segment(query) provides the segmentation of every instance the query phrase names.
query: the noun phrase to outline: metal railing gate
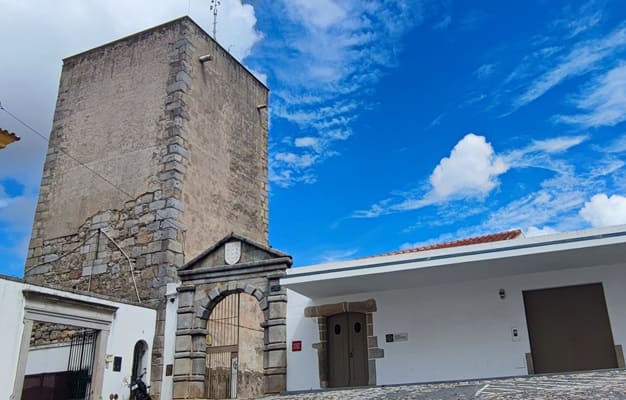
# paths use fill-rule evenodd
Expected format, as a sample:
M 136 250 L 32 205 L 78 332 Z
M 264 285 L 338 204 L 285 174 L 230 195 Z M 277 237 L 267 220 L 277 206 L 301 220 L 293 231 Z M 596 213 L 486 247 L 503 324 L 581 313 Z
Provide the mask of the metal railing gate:
M 92 330 L 84 330 L 71 336 L 71 340 L 70 353 L 68 363 L 68 374 L 70 375 L 69 384 L 69 400 L 89 400 L 89 395 L 91 383 L 98 331 Z
M 229 399 L 237 397 L 237 385 L 240 317 L 240 294 L 236 293 L 226 297 L 217 304 L 212 311 L 207 324 L 207 332 L 206 391 L 209 399 Z

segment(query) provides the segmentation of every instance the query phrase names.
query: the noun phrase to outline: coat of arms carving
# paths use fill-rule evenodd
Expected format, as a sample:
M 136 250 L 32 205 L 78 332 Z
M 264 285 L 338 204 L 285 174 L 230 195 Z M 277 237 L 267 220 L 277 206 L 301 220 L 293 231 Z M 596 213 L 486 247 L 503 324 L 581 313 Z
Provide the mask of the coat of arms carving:
M 235 264 L 240 261 L 241 255 L 241 241 L 236 241 L 230 242 L 225 243 L 225 262 L 227 265 L 231 265 Z

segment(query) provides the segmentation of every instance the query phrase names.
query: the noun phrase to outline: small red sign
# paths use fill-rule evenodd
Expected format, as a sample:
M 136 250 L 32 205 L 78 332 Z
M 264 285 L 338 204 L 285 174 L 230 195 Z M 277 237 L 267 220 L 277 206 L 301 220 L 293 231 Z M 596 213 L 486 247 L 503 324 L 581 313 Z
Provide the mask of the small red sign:
M 302 341 L 298 341 L 300 340 L 296 341 L 292 341 L 292 352 L 298 352 L 302 350 Z

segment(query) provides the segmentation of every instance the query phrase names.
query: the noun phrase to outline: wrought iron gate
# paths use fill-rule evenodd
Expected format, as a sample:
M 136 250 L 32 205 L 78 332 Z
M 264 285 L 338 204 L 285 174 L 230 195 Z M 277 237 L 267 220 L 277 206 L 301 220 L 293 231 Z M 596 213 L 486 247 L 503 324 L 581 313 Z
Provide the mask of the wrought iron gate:
M 71 340 L 70 353 L 68 363 L 68 374 L 70 375 L 69 384 L 69 400 L 89 400 L 90 389 L 95 355 L 97 335 L 99 331 L 91 330 L 84 330 L 72 335 Z
M 237 397 L 237 384 L 240 316 L 240 294 L 236 293 L 226 297 L 217 304 L 212 311 L 207 324 L 207 334 L 206 390 L 209 399 L 228 399 Z

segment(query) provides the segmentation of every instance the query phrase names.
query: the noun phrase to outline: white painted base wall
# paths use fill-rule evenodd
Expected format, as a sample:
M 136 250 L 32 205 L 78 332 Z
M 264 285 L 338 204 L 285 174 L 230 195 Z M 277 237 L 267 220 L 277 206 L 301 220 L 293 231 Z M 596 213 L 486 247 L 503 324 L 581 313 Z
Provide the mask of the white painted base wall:
M 163 369 L 162 375 L 161 398 L 163 400 L 171 400 L 173 393 L 173 374 L 167 375 L 167 365 L 169 364 L 173 365 L 174 361 L 177 323 L 178 298 L 177 289 L 180 285 L 179 283 L 169 283 L 167 286 L 166 297 L 167 301 L 166 308 L 166 316 L 164 332 Z
M 58 345 L 43 346 L 29 349 L 28 358 L 25 375 L 31 375 L 55 372 L 61 372 L 67 370 L 70 351 L 70 344 L 56 344 Z
M 23 329 L 24 305 L 24 299 L 22 294 L 23 284 L 18 282 L 14 282 L 9 280 L 0 279 L 0 314 L 2 317 L 2 329 L 0 329 L 0 399 L 10 399 L 13 390 L 20 349 L 20 345 Z
M 530 352 L 522 293 L 526 290 L 602 282 L 604 290 L 615 344 L 626 345 L 626 278 L 626 264 L 547 272 L 444 285 L 378 292 L 375 291 L 342 297 L 310 299 L 288 289 L 287 337 L 288 345 L 288 391 L 319 389 L 317 352 L 311 346 L 319 341 L 317 323 L 314 318 L 304 318 L 303 311 L 306 306 L 336 303 L 346 301 L 360 301 L 372 298 L 376 300 L 378 311 L 373 314 L 374 330 L 380 348 L 384 349 L 384 357 L 376 361 L 376 376 L 378 385 L 526 375 L 525 353 Z M 385 343 L 385 333 L 408 333 L 408 342 Z M 302 352 L 291 352 L 292 340 L 302 340 Z M 520 336 L 519 341 L 513 341 L 511 328 L 517 328 Z M 497 294 L 501 288 L 506 290 L 506 298 L 502 301 Z
M 122 367 L 120 372 L 113 371 L 113 363 L 108 363 L 105 368 L 103 384 L 103 398 L 108 399 L 110 394 L 117 393 L 120 400 L 128 400 L 131 392 L 125 382 L 130 380 L 132 367 L 134 347 L 138 341 L 143 340 L 149 345 L 145 356 L 147 360 L 146 366 L 147 371 L 143 381 L 149 384 L 150 380 L 150 361 L 156 326 L 156 311 L 154 310 L 121 303 L 115 303 L 119 307 L 112 325 L 107 347 L 106 355 L 117 356 L 122 356 Z

